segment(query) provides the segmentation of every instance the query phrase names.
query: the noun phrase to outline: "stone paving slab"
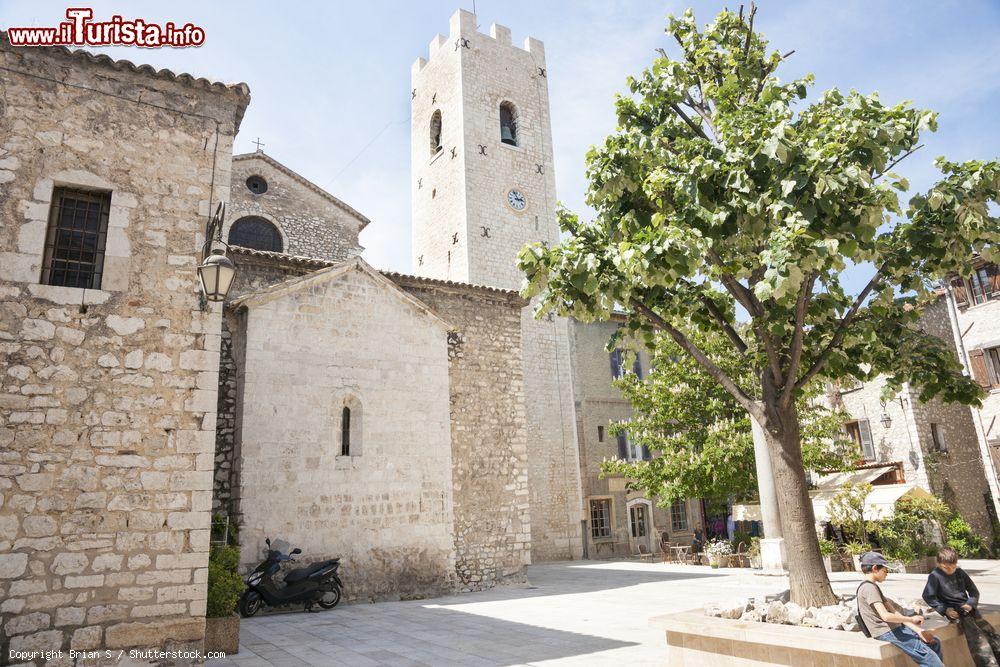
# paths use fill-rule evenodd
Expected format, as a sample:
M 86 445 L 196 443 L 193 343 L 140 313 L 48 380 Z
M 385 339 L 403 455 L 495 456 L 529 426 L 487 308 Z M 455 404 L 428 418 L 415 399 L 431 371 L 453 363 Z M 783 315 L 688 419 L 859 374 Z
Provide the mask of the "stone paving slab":
M 424 600 L 345 605 L 321 613 L 274 613 L 241 621 L 240 654 L 207 663 L 213 667 L 292 667 L 302 665 L 348 665 L 352 667 L 405 666 L 513 667 L 523 665 L 609 667 L 663 665 L 666 645 L 662 631 L 649 626 L 650 617 L 702 607 L 709 602 L 777 592 L 787 587 L 787 577 L 760 575 L 745 569 L 725 569 L 628 561 L 577 561 L 530 566 L 529 585 Z M 963 565 L 977 581 L 985 602 L 1000 601 L 1000 564 L 996 561 L 966 561 Z M 921 592 L 926 575 L 892 575 L 884 588 L 889 596 L 916 597 Z M 853 593 L 860 576 L 854 573 L 837 573 L 831 576 L 836 593 Z

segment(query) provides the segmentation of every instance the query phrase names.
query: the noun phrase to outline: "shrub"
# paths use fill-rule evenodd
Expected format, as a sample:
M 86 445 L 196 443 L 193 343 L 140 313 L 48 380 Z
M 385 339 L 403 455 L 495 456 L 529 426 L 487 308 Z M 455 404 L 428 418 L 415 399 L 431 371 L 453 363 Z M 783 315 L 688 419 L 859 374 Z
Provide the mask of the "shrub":
M 982 557 L 986 551 L 986 546 L 983 539 L 974 533 L 973 528 L 957 513 L 946 525 L 945 530 L 947 537 L 947 544 L 956 550 L 960 557 Z
M 871 545 L 860 542 L 853 541 L 845 543 L 844 550 L 848 555 L 861 555 L 871 550 Z
M 872 486 L 866 483 L 860 484 L 844 484 L 827 506 L 831 524 L 843 527 L 855 541 L 867 542 L 871 523 L 865 516 L 865 500 L 872 490 Z
M 237 572 L 239 561 L 239 548 L 231 546 L 214 546 L 210 552 L 208 575 L 208 584 L 206 616 L 210 618 L 224 617 L 232 615 L 236 610 L 238 600 L 244 589 L 244 582 Z

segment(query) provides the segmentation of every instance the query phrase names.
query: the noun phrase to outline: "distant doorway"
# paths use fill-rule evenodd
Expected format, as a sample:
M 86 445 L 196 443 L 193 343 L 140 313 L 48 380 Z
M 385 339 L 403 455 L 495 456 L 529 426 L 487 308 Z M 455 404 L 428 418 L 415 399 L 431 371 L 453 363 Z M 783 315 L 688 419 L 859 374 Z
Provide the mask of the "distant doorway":
M 651 505 L 649 501 L 638 499 L 628 503 L 629 525 L 631 546 L 633 554 L 639 552 L 639 546 L 643 545 L 647 550 L 652 551 L 651 537 L 653 530 L 651 523 Z

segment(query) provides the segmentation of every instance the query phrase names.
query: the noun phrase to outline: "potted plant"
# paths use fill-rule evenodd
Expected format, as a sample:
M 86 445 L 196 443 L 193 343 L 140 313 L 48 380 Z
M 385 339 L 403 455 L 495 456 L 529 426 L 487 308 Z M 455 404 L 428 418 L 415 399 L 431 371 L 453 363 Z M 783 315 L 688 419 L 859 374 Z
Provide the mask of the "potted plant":
M 238 599 L 244 589 L 244 583 L 238 572 L 239 550 L 236 546 L 222 545 L 211 546 L 209 562 L 206 616 L 205 652 L 224 652 L 228 654 L 238 653 L 240 618 L 236 612 Z
M 712 568 L 716 568 L 728 566 L 729 557 L 732 553 L 732 546 L 730 542 L 726 540 L 718 539 L 709 542 L 705 548 L 705 552 L 708 556 L 709 560 L 709 564 Z
M 751 568 L 758 569 L 762 569 L 762 562 L 760 548 L 760 537 L 750 537 L 750 545 L 748 549 L 748 555 L 750 562 Z
M 833 570 L 832 557 L 835 552 L 836 546 L 832 540 L 821 538 L 819 540 L 819 549 L 824 562 L 824 565 L 827 572 L 832 572 Z
M 855 572 L 856 571 L 860 571 L 860 556 L 865 553 L 871 550 L 870 545 L 860 542 L 853 541 L 845 544 L 844 549 L 845 552 L 852 557 Z

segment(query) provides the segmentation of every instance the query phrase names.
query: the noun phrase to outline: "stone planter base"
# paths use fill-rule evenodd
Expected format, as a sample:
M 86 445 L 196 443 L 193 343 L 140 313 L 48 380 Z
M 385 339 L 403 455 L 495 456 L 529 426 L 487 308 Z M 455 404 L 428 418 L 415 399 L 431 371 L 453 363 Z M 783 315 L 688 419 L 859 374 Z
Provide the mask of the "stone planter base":
M 907 574 L 927 574 L 936 567 L 936 557 L 932 556 L 926 556 L 907 563 L 903 567 L 903 571 Z
M 862 633 L 734 620 L 705 616 L 702 609 L 651 618 L 650 625 L 665 630 L 667 646 L 663 664 L 682 666 L 714 666 L 776 665 L 789 666 L 820 665 L 832 667 L 912 667 L 913 661 L 891 644 L 867 638 Z M 949 667 L 974 667 L 967 645 L 957 626 L 949 624 L 939 617 L 933 616 L 924 623 L 943 642 L 944 662 Z M 980 609 L 986 619 L 995 625 L 1000 624 L 1000 607 L 983 605 Z
M 238 653 L 239 645 L 239 636 L 240 618 L 237 614 L 228 617 L 214 618 L 206 618 L 205 643 L 205 652 L 223 652 L 229 655 Z

